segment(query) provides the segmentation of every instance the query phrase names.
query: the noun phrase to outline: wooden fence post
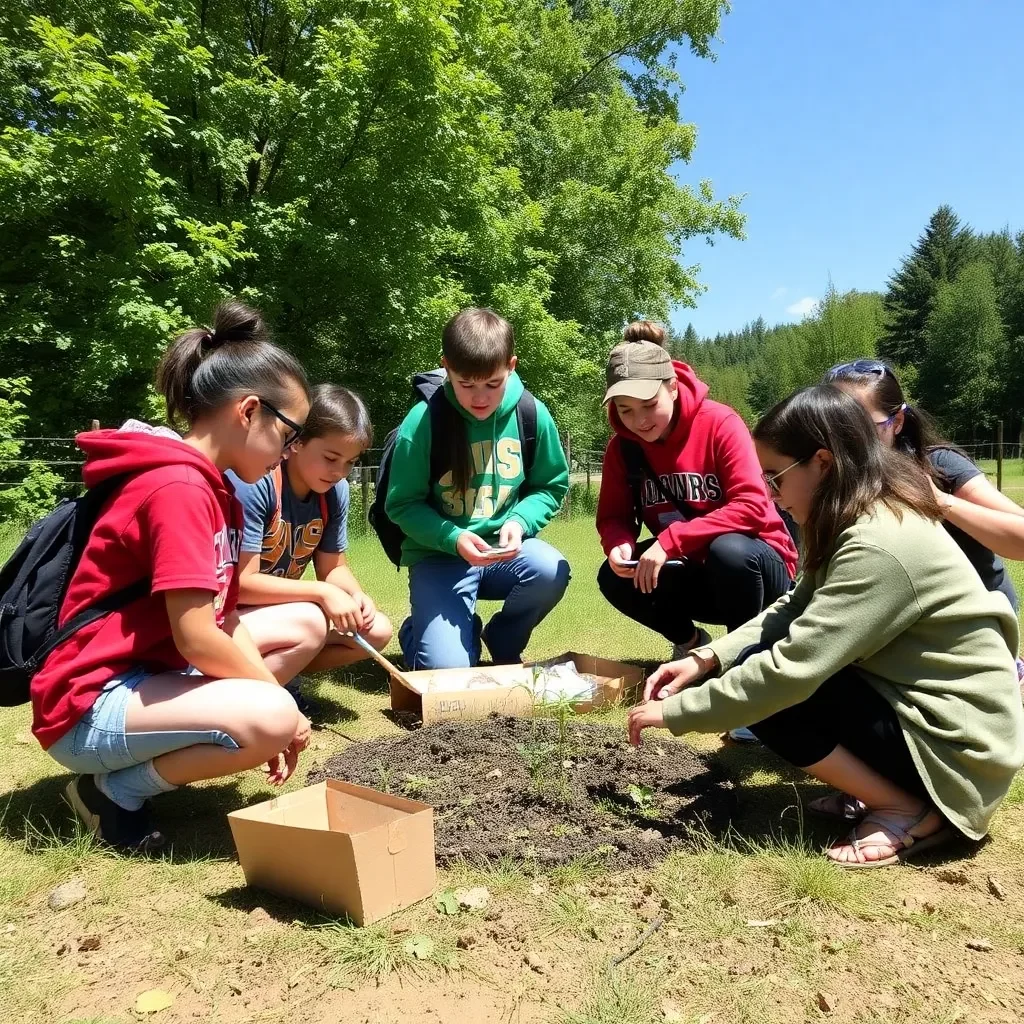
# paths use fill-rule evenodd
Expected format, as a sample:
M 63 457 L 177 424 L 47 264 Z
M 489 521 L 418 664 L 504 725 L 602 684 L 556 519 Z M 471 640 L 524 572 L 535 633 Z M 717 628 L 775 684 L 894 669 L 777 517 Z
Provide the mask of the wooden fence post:
M 590 453 L 588 450 L 585 455 L 586 485 L 587 494 L 589 495 L 591 491 L 591 472 Z
M 1004 422 L 1000 418 L 997 422 L 997 432 L 996 437 L 997 451 L 996 455 L 997 465 L 997 490 L 1002 491 L 1003 467 L 1003 448 Z
M 369 524 L 369 477 L 370 471 L 368 466 L 360 466 L 360 476 L 363 511 L 363 516 L 365 524 Z
M 100 421 L 97 419 L 92 419 L 90 425 L 90 430 L 95 431 L 101 429 L 100 425 Z
M 567 463 L 569 470 L 569 487 L 566 494 L 566 512 L 567 518 L 572 518 L 572 470 L 571 447 L 571 434 L 567 429 L 565 444 L 565 454 Z

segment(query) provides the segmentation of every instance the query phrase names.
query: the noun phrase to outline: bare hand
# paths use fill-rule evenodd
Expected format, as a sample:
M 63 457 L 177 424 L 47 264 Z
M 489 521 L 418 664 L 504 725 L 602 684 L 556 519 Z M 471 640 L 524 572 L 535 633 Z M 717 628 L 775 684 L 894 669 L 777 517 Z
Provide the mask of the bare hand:
M 630 743 L 637 748 L 640 744 L 642 730 L 649 727 L 665 728 L 663 706 L 659 703 L 649 701 L 634 707 L 629 711 L 627 726 Z
M 471 565 L 478 566 L 486 566 L 499 559 L 485 555 L 492 549 L 490 543 L 477 535 L 468 530 L 463 530 L 457 541 L 456 548 L 458 554 Z
M 633 559 L 633 546 L 629 544 L 621 544 L 611 550 L 608 555 L 609 566 L 615 575 L 625 578 L 634 578 L 636 567 L 622 564 Z
M 359 632 L 363 627 L 363 618 L 360 605 L 352 596 L 340 588 L 332 584 L 324 584 L 321 589 L 320 605 L 332 626 L 339 632 Z
M 514 557 L 522 547 L 523 537 L 523 526 L 517 520 L 507 519 L 500 529 L 497 547 L 512 549 L 506 557 L 510 558 Z M 499 558 L 494 560 L 504 560 Z
M 372 628 L 376 613 L 376 606 L 370 597 L 361 591 L 352 596 L 359 607 L 362 620 L 361 628 L 360 632 L 367 632 Z
M 311 724 L 305 716 L 300 714 L 295 732 L 292 740 L 288 747 L 281 753 L 268 760 L 268 780 L 272 785 L 280 786 L 287 782 L 294 772 L 297 765 L 299 754 L 305 749 L 309 742 L 311 734 Z
M 644 701 L 661 700 L 702 679 L 707 671 L 697 657 L 687 656 L 682 659 L 664 664 L 654 671 L 647 679 L 644 690 Z
M 656 539 L 639 558 L 634 577 L 634 585 L 645 594 L 652 593 L 657 586 L 661 568 L 668 559 L 668 555 Z

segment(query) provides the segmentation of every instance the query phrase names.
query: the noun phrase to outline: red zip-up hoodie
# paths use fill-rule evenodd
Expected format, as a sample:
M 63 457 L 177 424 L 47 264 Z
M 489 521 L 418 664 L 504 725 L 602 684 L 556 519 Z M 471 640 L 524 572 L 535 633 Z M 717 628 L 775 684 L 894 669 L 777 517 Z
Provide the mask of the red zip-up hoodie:
M 142 578 L 151 579 L 150 595 L 81 629 L 53 651 L 32 680 L 33 731 L 45 749 L 66 733 L 93 704 L 106 681 L 137 666 L 153 672 L 185 669 L 187 664 L 174 645 L 163 592 L 178 589 L 199 589 L 214 592 L 218 625 L 233 608 L 237 597 L 236 567 L 241 533 L 241 507 L 218 469 L 201 452 L 171 437 L 126 430 L 105 430 L 80 434 L 76 441 L 87 457 L 82 477 L 89 488 L 114 476 L 130 474 L 103 507 L 70 583 L 59 616 L 60 625 L 101 598 Z
M 678 390 L 679 413 L 675 426 L 665 440 L 649 443 L 625 429 L 611 401 L 607 409 L 614 432 L 605 452 L 596 523 L 606 555 L 618 545 L 636 543 L 633 496 L 628 483 L 620 437 L 640 444 L 649 464 L 668 493 L 682 499 L 697 515 L 684 521 L 675 506 L 665 501 L 651 480 L 643 485 L 643 521 L 671 558 L 687 557 L 702 562 L 712 541 L 721 534 L 736 533 L 759 538 L 779 553 L 793 578 L 798 558 L 794 543 L 766 487 L 750 434 L 739 415 L 730 407 L 706 398 L 709 389 L 686 363 L 674 361 Z

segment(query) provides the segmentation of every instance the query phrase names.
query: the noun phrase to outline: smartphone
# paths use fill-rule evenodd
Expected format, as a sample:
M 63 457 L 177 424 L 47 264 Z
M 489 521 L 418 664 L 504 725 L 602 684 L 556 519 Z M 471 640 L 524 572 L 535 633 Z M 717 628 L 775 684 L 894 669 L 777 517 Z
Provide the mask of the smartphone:
M 493 546 L 482 553 L 483 557 L 492 558 L 498 558 L 516 550 L 513 546 L 506 546 L 502 547 L 498 546 Z

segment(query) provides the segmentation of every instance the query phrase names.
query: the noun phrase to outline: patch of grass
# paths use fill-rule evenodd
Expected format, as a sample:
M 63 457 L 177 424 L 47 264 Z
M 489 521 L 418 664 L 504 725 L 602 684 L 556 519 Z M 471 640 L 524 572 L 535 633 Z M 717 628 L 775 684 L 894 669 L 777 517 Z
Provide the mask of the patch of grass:
M 657 1024 L 665 1019 L 657 1005 L 653 986 L 640 979 L 625 974 L 609 977 L 602 975 L 595 977 L 589 991 L 577 1008 L 563 1013 L 554 1018 L 553 1024 L 647 1024 Z
M 453 966 L 455 959 L 455 946 L 450 936 L 413 932 L 393 934 L 390 923 L 359 927 L 349 923 L 332 923 L 316 928 L 316 938 L 324 953 L 324 965 L 329 971 L 329 980 L 332 985 L 340 986 L 369 981 L 381 982 L 390 975 L 404 971 L 418 974 L 429 965 L 447 968 Z M 412 943 L 419 937 L 429 940 L 418 958 L 412 951 Z
M 543 919 L 538 931 L 540 935 L 548 937 L 554 936 L 565 937 L 583 941 L 596 940 L 603 926 L 608 923 L 613 914 L 607 905 L 585 893 L 562 891 L 553 894 L 546 900 L 543 910 Z
M 463 887 L 484 886 L 494 895 L 517 895 L 523 893 L 533 881 L 522 861 L 507 854 L 498 861 L 488 865 L 473 865 L 464 861 L 449 865 L 447 874 L 451 887 Z

